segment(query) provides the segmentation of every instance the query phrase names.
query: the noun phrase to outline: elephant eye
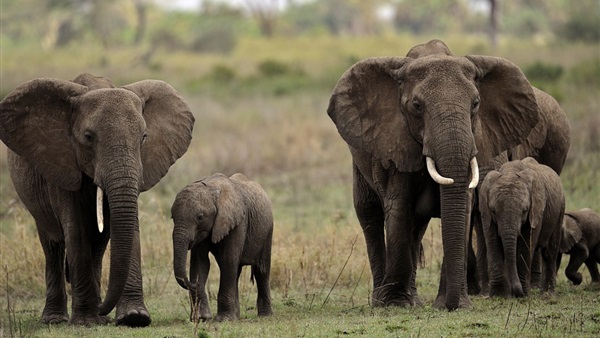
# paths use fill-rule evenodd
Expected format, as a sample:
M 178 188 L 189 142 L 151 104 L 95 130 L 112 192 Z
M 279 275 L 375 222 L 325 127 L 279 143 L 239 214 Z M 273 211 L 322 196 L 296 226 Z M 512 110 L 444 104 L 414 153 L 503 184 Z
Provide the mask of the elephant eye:
M 87 143 L 93 143 L 95 139 L 95 137 L 94 133 L 88 130 L 87 129 L 84 133 L 84 138 Z
M 143 145 L 146 141 L 148 136 L 147 133 L 144 133 L 142 137 L 141 145 L 142 143 Z
M 422 107 L 421 103 L 417 100 L 413 100 L 412 104 L 414 109 L 415 109 L 416 112 L 421 113 L 422 111 Z
M 475 98 L 475 100 L 473 100 L 471 109 L 474 114 L 478 109 L 480 104 L 480 100 L 479 98 Z

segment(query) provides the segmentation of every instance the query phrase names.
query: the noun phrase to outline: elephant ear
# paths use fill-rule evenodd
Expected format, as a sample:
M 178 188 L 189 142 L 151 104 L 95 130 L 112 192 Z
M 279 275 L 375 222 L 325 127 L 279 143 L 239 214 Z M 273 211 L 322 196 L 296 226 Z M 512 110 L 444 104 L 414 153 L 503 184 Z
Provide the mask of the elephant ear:
M 76 190 L 80 187 L 82 175 L 78 165 L 70 134 L 71 130 L 72 101 L 89 90 L 87 87 L 64 80 L 48 78 L 39 78 L 24 83 L 16 88 L 0 102 L 0 138 L 11 150 L 24 159 L 34 167 L 36 171 L 48 181 L 64 189 L 72 191 Z
M 230 180 L 227 185 L 225 185 L 219 190 L 216 204 L 217 210 L 212 231 L 211 240 L 214 243 L 218 243 L 226 236 L 237 226 L 241 226 L 246 218 L 246 205 L 244 202 L 244 198 L 240 192 L 234 187 Z
M 389 161 L 393 162 L 400 171 L 416 171 L 422 168 L 424 164 L 421 145 L 412 138 L 409 132 L 408 123 L 400 110 L 400 101 L 401 95 L 398 74 L 402 67 L 411 62 L 412 58 L 386 57 L 365 59 L 355 64 L 344 73 L 333 90 L 327 111 L 341 136 L 351 147 L 367 152 L 379 160 L 385 168 L 389 168 Z
M 581 240 L 583 234 L 580 226 L 577 219 L 571 214 L 565 213 L 562 225 L 562 230 L 563 236 L 561 240 L 560 247 L 561 252 L 564 253 L 569 252 L 571 248 Z
M 478 161 L 486 163 L 503 151 L 513 148 L 525 141 L 540 119 L 540 111 L 533 88 L 519 68 L 511 62 L 502 58 L 487 56 L 465 56 L 476 66 L 480 104 L 478 112 L 478 118 L 475 123 L 475 140 L 478 151 Z
M 142 147 L 143 181 L 140 191 L 145 191 L 154 186 L 168 171 L 171 165 L 186 152 L 191 141 L 194 121 L 194 117 L 188 106 L 178 92 L 166 82 L 158 80 L 144 80 L 122 87 L 133 92 L 139 96 L 143 104 L 143 115 L 147 128 L 147 140 Z
M 536 228 L 541 225 L 543 219 L 546 206 L 546 197 L 547 193 L 545 184 L 538 179 L 535 175 L 534 169 L 529 168 L 524 170 L 524 172 L 518 173 L 519 177 L 524 175 L 531 178 L 530 200 L 529 221 L 532 229 Z

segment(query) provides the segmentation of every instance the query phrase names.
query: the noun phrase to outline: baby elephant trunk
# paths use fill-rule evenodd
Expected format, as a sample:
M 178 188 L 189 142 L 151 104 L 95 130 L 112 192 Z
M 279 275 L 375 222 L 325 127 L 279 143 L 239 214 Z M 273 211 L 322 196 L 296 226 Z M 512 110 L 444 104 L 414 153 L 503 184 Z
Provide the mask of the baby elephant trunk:
M 193 289 L 189 281 L 186 269 L 187 255 L 188 249 L 191 242 L 188 236 L 181 232 L 173 232 L 173 260 L 174 274 L 177 281 L 179 285 L 183 288 L 187 290 Z

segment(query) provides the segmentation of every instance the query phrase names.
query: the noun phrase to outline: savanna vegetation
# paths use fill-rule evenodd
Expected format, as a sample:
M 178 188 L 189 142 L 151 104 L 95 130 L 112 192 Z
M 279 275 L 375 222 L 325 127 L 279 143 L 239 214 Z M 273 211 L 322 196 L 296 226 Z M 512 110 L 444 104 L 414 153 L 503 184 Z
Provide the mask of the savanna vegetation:
M 440 7 L 436 0 L 418 1 L 431 7 L 399 11 L 412 1 L 344 1 L 288 2 L 286 9 L 248 6 L 269 1 L 246 1 L 247 6 L 234 7 L 214 0 L 197 12 L 171 12 L 145 1 L 1 1 L 1 7 L 0 94 L 2 98 L 20 83 L 40 76 L 72 79 L 82 72 L 108 77 L 118 86 L 148 78 L 166 80 L 182 93 L 196 117 L 194 137 L 188 151 L 157 186 L 140 196 L 140 213 L 144 290 L 153 321 L 148 328 L 48 326 L 38 323 L 44 303 L 44 257 L 32 218 L 19 202 L 8 173 L 5 146 L 0 144 L 0 337 L 204 337 L 457 336 L 570 336 L 591 337 L 600 334 L 600 290 L 589 287 L 590 276 L 585 270 L 583 286 L 572 286 L 564 275 L 564 260 L 554 296 L 536 294 L 526 299 L 490 299 L 472 295 L 473 309 L 447 312 L 430 307 L 437 292 L 442 253 L 439 220 L 433 220 L 424 239 L 425 258 L 417 277 L 419 292 L 426 305 L 418 308 L 370 308 L 371 278 L 364 240 L 352 206 L 350 153 L 326 113 L 330 93 L 341 73 L 356 61 L 371 56 L 405 55 L 410 47 L 436 37 L 444 40 L 455 55 L 486 54 L 509 58 L 523 69 L 532 83 L 555 96 L 569 117 L 572 129 L 572 143 L 562 177 L 569 210 L 589 207 L 600 210 L 600 59 L 598 2 L 590 0 L 571 5 L 568 1 L 518 1 L 503 5 L 503 30 L 494 49 L 488 39 L 485 13 L 469 11 L 469 1 L 449 1 L 459 7 Z M 191 324 L 187 296 L 173 278 L 170 207 L 177 192 L 188 183 L 217 171 L 229 175 L 239 171 L 263 185 L 273 203 L 275 226 L 272 259 L 273 317 L 257 319 L 255 307 L 256 287 L 250 283 L 249 269 L 244 269 L 240 281 L 241 320 L 237 322 Z M 217 311 L 218 267 L 213 265 L 208 287 L 213 312 Z M 401 14 L 386 22 L 368 10 L 392 4 Z M 258 7 L 275 19 L 269 34 L 253 14 Z M 138 23 L 140 7 L 145 13 L 145 31 L 141 32 Z M 448 18 L 448 13 L 464 13 L 460 24 Z M 434 21 L 436 26 L 420 24 L 424 20 Z M 103 284 L 106 288 L 107 264 Z

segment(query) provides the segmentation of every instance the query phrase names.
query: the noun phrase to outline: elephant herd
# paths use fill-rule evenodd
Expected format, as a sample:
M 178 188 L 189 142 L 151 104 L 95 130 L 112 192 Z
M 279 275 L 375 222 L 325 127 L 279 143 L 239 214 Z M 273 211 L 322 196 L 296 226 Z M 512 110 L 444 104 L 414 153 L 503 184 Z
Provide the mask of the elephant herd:
M 531 85 L 518 67 L 506 59 L 482 55 L 454 56 L 444 42 L 436 40 L 411 48 L 406 56 L 369 58 L 352 65 L 341 77 L 332 92 L 327 112 L 352 155 L 354 208 L 365 238 L 373 281 L 372 306 L 411 306 L 423 304 L 416 287 L 417 265 L 423 236 L 432 217 L 441 218 L 443 258 L 439 289 L 433 307 L 451 310 L 470 306 L 469 292 L 506 297 L 526 297 L 533 286 L 552 293 L 562 252 L 572 255 L 565 274 L 576 285 L 583 281 L 578 269 L 585 262 L 594 283 L 600 283 L 600 215 L 591 209 L 567 212 L 560 177 L 570 145 L 570 127 L 565 113 L 551 96 Z M 46 301 L 42 316 L 43 323 L 106 324 L 114 307 L 116 325 L 147 326 L 152 322 L 143 297 L 137 196 L 157 184 L 175 161 L 189 149 L 195 117 L 179 93 L 164 81 L 144 80 L 118 88 L 108 79 L 83 73 L 71 81 L 41 77 L 19 85 L 0 102 L 0 138 L 8 148 L 9 171 L 18 196 L 34 218 L 45 257 Z M 273 224 L 271 201 L 261 186 L 239 173 L 229 177 L 217 173 L 185 186 L 173 201 L 173 268 L 177 282 L 192 295 L 191 321 L 213 319 L 204 288 L 210 266 L 208 252 L 214 255 L 221 271 L 216 320 L 240 318 L 237 282 L 243 265 L 249 265 L 258 288 L 257 307 L 258 315 L 272 315 L 269 280 Z M 103 301 L 100 294 L 102 262 L 109 239 L 111 260 L 107 291 Z M 66 283 L 72 287 L 71 318 L 68 314 Z M 191 254 L 188 277 L 186 266 L 188 250 Z

